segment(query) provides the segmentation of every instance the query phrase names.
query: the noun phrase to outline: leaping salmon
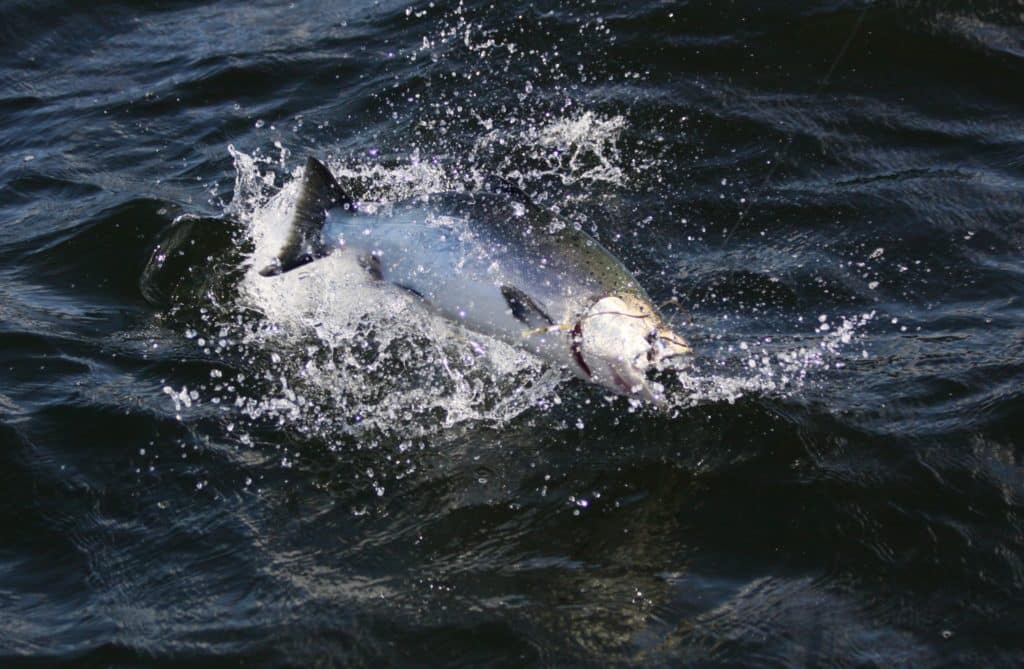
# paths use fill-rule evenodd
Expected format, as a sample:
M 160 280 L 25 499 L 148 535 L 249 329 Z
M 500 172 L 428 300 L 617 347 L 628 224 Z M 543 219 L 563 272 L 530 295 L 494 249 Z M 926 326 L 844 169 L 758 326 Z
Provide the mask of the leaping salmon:
M 658 404 L 664 401 L 664 388 L 649 376 L 667 364 L 685 364 L 693 352 L 685 339 L 673 331 L 630 271 L 594 238 L 536 204 L 514 186 L 494 179 L 478 192 L 434 194 L 392 204 L 354 202 L 320 160 L 308 158 L 288 237 L 274 261 L 259 272 L 267 278 L 287 272 L 334 252 L 353 253 L 372 278 L 412 292 L 440 314 L 466 328 L 525 349 L 588 380 L 623 395 L 637 396 Z

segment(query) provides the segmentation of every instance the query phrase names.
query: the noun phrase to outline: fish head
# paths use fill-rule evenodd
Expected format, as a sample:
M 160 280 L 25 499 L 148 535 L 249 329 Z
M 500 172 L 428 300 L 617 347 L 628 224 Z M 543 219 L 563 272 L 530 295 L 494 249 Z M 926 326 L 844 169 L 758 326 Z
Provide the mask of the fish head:
M 693 351 L 685 340 L 672 330 L 649 301 L 641 297 L 627 294 L 602 297 L 576 323 L 572 336 L 574 358 L 590 379 L 622 395 L 636 395 L 656 403 L 664 402 L 664 388 L 651 378 L 654 372 L 688 363 Z

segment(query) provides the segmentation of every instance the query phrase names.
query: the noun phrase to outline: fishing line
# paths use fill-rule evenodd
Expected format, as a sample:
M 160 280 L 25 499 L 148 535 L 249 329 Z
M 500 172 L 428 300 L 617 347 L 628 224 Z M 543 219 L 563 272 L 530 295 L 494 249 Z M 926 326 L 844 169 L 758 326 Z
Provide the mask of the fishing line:
M 659 312 L 666 307 L 670 305 L 675 306 L 675 312 L 684 316 L 687 318 L 687 325 L 692 325 L 694 321 L 692 314 L 688 309 L 684 307 L 678 296 L 674 295 L 657 306 Z M 667 318 L 667 324 L 674 327 L 674 324 L 671 318 Z
M 831 64 L 825 76 L 819 83 L 815 94 L 820 95 L 828 86 L 841 61 L 845 57 L 864 22 L 871 5 L 870 2 L 861 10 L 848 35 Z M 781 164 L 787 156 L 795 138 L 796 130 L 791 130 L 788 134 L 782 151 L 777 154 L 768 172 L 757 190 L 763 192 L 773 180 Z M 722 248 L 726 248 L 732 236 L 745 222 L 745 217 L 752 203 L 753 198 L 748 198 L 741 206 L 736 221 L 723 237 Z M 677 313 L 685 310 L 681 308 L 682 303 L 674 293 L 671 298 L 662 304 L 660 308 L 673 304 L 677 307 Z M 692 286 L 684 295 L 684 301 L 687 305 L 692 303 L 690 298 L 696 286 Z M 688 318 L 688 325 L 694 325 L 693 315 L 687 310 L 683 315 Z M 673 325 L 671 317 L 668 324 Z
M 869 3 L 862 9 L 845 41 L 842 45 L 836 57 L 832 62 L 825 76 L 818 85 L 815 95 L 820 96 L 828 86 L 840 62 L 845 56 L 861 28 L 871 4 Z M 772 165 L 760 186 L 759 191 L 764 191 L 773 179 L 780 165 L 787 156 L 795 138 L 796 130 L 791 130 L 788 135 L 782 151 L 776 157 Z M 723 248 L 727 245 L 733 233 L 742 226 L 745 221 L 745 216 L 751 205 L 752 198 L 748 198 L 746 202 L 741 204 L 737 222 L 728 231 L 723 240 Z

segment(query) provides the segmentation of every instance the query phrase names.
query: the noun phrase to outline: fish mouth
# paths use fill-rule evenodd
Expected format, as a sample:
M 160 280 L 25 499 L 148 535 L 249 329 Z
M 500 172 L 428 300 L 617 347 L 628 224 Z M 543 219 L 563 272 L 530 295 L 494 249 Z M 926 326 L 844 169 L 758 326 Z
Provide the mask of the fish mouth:
M 648 362 L 653 366 L 659 369 L 666 367 L 678 367 L 680 362 L 688 363 L 694 354 L 693 350 L 687 341 L 671 330 L 666 328 L 656 328 L 651 334 L 648 339 L 650 346 L 647 355 Z

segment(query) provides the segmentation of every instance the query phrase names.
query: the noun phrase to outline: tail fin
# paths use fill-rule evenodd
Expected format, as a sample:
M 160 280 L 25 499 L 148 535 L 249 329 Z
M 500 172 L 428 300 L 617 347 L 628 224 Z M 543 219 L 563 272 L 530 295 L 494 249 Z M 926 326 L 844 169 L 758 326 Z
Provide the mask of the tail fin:
M 326 255 L 331 251 L 325 244 L 321 234 L 327 210 L 338 205 L 351 207 L 352 200 L 322 163 L 313 157 L 308 157 L 300 192 L 291 223 L 287 240 L 272 263 L 259 271 L 262 276 L 274 276 L 294 269 Z

